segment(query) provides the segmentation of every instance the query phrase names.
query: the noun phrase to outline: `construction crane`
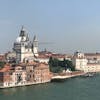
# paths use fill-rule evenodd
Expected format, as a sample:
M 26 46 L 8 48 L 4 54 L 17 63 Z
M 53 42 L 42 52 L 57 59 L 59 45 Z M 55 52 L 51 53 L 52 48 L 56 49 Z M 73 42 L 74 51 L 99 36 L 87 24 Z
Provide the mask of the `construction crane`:
M 39 42 L 39 45 L 48 45 L 55 44 L 53 42 Z

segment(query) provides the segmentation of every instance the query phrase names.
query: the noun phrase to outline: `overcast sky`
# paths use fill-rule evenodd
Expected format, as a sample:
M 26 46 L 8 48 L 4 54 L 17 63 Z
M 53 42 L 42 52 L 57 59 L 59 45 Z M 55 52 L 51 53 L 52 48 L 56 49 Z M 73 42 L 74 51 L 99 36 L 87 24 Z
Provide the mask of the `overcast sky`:
M 16 39 L 19 34 L 22 25 L 24 25 L 27 30 L 29 33 L 31 39 L 33 38 L 34 34 L 36 34 L 40 43 L 39 48 L 40 50 L 44 50 L 44 48 L 47 48 L 47 50 L 63 53 L 72 53 L 77 50 L 84 52 L 100 52 L 100 0 L 0 0 L 0 53 L 8 51 L 12 49 L 13 43 Z M 47 44 L 41 44 L 41 42 L 47 42 Z

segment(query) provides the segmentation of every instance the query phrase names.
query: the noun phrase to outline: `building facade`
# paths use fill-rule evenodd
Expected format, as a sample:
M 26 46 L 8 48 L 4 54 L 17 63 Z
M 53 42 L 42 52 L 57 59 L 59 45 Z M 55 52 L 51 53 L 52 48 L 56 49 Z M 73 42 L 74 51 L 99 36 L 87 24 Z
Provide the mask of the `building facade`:
M 79 52 L 75 52 L 72 60 L 73 64 L 74 65 L 76 70 L 85 70 L 85 66 L 87 65 L 87 60 L 84 55 L 83 53 Z
M 24 62 L 30 58 L 30 57 L 33 58 L 35 57 L 33 56 L 38 56 L 38 41 L 35 35 L 32 42 L 31 40 L 30 42 L 29 36 L 27 32 L 23 26 L 20 32 L 20 34 L 14 43 L 14 45 L 13 49 L 16 53 L 16 59 L 18 63 L 20 62 Z
M 17 86 L 31 85 L 33 84 L 44 83 L 49 82 L 51 81 L 51 77 L 48 64 L 42 63 L 38 63 L 34 62 L 32 63 L 23 63 L 19 65 L 17 65 L 13 67 L 10 65 L 5 65 L 4 68 L 0 69 L 0 88 L 14 87 Z
M 87 56 L 83 55 L 85 54 L 80 52 L 75 52 L 75 53 L 72 60 L 74 67 L 75 65 L 76 70 L 80 70 L 86 72 L 100 72 L 100 63 L 94 59 L 94 61 L 92 58 L 91 62 L 89 58 L 88 60 L 87 57 Z M 89 57 L 88 55 L 88 57 L 88 59 Z

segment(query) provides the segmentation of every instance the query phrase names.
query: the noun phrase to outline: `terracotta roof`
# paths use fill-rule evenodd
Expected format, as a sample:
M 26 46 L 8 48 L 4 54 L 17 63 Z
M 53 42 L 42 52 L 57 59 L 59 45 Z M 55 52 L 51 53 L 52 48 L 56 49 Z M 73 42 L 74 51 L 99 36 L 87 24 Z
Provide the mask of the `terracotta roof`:
M 8 64 L 6 64 L 0 71 L 1 72 L 6 72 L 12 69 L 12 67 Z
M 51 57 L 56 58 L 65 58 L 67 56 L 64 54 L 53 54 L 53 53 L 49 55 L 47 54 L 38 54 L 40 55 L 36 58 L 41 58 L 46 59 Z
M 36 67 L 34 68 L 37 69 L 47 69 L 48 68 L 48 64 L 44 63 L 38 63 Z
M 49 57 L 44 55 L 41 55 L 40 57 L 40 55 L 36 58 L 45 59 L 49 59 Z
M 85 56 L 100 56 L 100 53 L 85 53 Z
M 87 63 L 87 65 L 100 65 L 100 63 Z

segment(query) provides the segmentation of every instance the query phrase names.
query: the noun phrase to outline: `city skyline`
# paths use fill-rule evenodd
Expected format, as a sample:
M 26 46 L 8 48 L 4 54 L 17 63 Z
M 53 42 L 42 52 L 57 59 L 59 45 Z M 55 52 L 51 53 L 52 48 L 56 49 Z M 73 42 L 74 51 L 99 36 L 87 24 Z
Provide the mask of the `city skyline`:
M 16 38 L 19 34 L 22 25 L 24 25 L 29 34 L 31 39 L 32 39 L 34 35 L 37 35 L 39 42 L 46 42 L 49 44 L 39 45 L 39 50 L 43 50 L 47 47 L 47 50 L 56 52 L 65 53 L 72 53 L 77 50 L 84 52 L 100 52 L 99 42 L 100 32 L 100 12 L 99 14 L 100 6 L 100 1 L 98 0 L 71 0 L 29 0 L 31 1 L 23 0 L 16 0 L 18 1 L 10 0 L 2 0 L 0 4 L 0 10 L 1 14 L 0 19 L 0 47 L 1 45 L 0 53 L 6 52 L 12 50 L 13 44 L 15 42 Z

